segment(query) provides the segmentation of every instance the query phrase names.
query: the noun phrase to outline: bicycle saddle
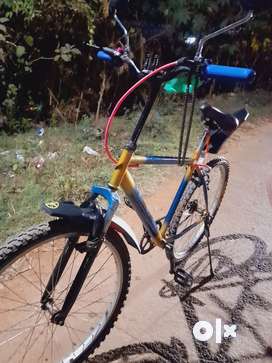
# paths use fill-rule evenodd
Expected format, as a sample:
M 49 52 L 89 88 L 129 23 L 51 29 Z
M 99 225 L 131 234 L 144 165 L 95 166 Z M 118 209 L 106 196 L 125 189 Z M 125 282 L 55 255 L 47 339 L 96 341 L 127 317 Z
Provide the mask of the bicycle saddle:
M 247 118 L 249 114 L 245 108 L 242 109 L 234 113 L 235 114 L 224 113 L 218 109 L 208 104 L 203 104 L 200 108 L 201 111 L 206 124 L 212 129 L 218 128 L 227 133 L 231 133 L 237 129 Z

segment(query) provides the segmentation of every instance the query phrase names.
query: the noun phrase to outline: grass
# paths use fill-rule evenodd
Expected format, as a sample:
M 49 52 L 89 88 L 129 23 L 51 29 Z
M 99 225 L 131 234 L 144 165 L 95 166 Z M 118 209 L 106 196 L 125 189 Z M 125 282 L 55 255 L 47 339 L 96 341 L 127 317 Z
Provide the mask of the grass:
M 67 124 L 60 127 L 46 128 L 44 136 L 40 137 L 36 135 L 34 130 L 24 134 L 9 136 L 0 134 L 0 241 L 13 234 L 35 223 L 44 221 L 47 217 L 40 212 L 40 204 L 42 200 L 53 200 L 66 199 L 80 202 L 85 198 L 91 185 L 95 183 L 105 185 L 109 180 L 112 170 L 112 165 L 106 158 L 103 153 L 101 138 L 97 134 L 97 127 L 103 127 L 104 120 L 94 128 L 92 118 L 85 117 L 77 126 Z M 142 135 L 139 143 L 138 154 L 169 155 L 176 155 L 179 137 L 182 108 L 175 98 L 167 102 L 162 99 L 158 104 Z M 271 107 L 269 103 L 269 95 L 262 93 L 256 93 L 253 97 L 248 95 L 224 96 L 216 97 L 210 102 L 225 110 L 235 110 L 243 105 L 243 100 L 248 98 L 249 108 L 253 115 L 253 120 L 259 117 L 268 117 Z M 122 117 L 118 117 L 112 130 L 111 144 L 116 155 L 129 138 L 138 115 L 136 110 Z M 156 183 L 163 179 L 169 169 L 165 168 L 160 169 L 158 181 L 158 169 L 149 166 L 132 171 L 137 183 L 144 192 L 152 192 L 152 177 L 156 176 Z M 196 140 L 201 130 L 198 111 L 196 112 L 191 140 Z M 83 153 L 83 148 L 88 145 L 98 152 L 99 156 L 90 156 Z M 39 158 L 44 158 L 44 165 L 38 170 L 37 165 Z M 19 160 L 21 155 L 24 160 Z

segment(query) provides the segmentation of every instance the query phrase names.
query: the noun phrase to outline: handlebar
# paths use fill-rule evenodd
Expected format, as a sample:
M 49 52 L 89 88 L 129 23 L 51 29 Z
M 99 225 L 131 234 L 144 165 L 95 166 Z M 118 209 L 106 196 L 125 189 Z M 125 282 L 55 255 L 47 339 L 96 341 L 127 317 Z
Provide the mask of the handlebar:
M 237 67 L 233 67 L 221 65 L 216 65 L 211 64 L 204 66 L 202 70 L 202 77 L 204 80 L 211 79 L 219 80 L 223 81 L 226 80 L 230 80 L 240 82 L 250 82 L 254 80 L 256 74 L 254 70 L 253 69 Z
M 113 60 L 112 56 L 109 55 L 109 54 L 102 50 L 101 50 L 99 51 L 98 51 L 96 55 L 97 55 L 97 58 L 103 61 L 110 62 L 114 61 Z
M 189 61 L 190 68 L 193 69 L 196 65 L 200 65 L 201 67 L 200 77 L 204 80 L 212 79 L 224 81 L 229 80 L 241 82 L 249 82 L 253 81 L 255 77 L 255 73 L 252 69 L 209 64 L 206 60 L 202 58 L 202 49 L 207 40 L 214 38 L 247 22 L 253 18 L 253 12 L 249 11 L 245 17 L 240 20 L 204 37 L 200 40 L 197 52 L 194 60 Z M 116 13 L 115 13 L 114 17 L 123 34 L 124 44 L 122 47 L 115 50 L 107 47 L 101 47 L 93 46 L 96 50 L 96 54 L 97 58 L 118 67 L 124 64 L 128 64 L 131 71 L 137 76 L 146 75 L 146 73 L 140 71 L 129 56 L 130 52 L 129 37 L 127 30 L 118 17 Z M 177 61 L 178 65 L 182 65 L 188 66 L 188 61 L 184 58 Z M 187 63 L 186 64 L 182 64 L 184 59 Z

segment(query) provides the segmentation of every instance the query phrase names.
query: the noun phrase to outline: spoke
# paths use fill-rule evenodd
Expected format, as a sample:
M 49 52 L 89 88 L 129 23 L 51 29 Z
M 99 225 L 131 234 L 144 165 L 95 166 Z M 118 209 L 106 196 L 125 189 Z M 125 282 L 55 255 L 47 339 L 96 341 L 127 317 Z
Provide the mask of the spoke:
M 21 300 L 21 301 L 7 297 L 8 296 L 1 296 L 0 298 L 3 299 L 8 300 L 12 302 L 15 302 L 21 304 L 23 302 L 25 302 Z M 25 304 L 28 305 L 28 303 Z M 31 305 L 30 303 L 29 305 Z
M 29 260 L 25 255 L 24 257 L 31 267 L 31 269 L 32 269 L 34 273 L 37 277 L 40 282 L 40 292 L 42 296 L 42 288 L 46 289 L 45 288 L 45 286 L 44 286 L 42 281 L 41 279 L 35 270 L 33 266 Z
M 29 326 L 24 328 L 24 330 L 22 332 L 22 333 L 28 330 L 33 328 L 35 325 L 36 327 L 41 326 L 47 324 L 47 322 L 42 322 L 44 323 L 41 323 Z M 1 329 L 0 334 L 7 332 L 11 332 L 15 331 L 14 332 L 22 329 L 23 328 L 8 328 L 4 330 L 2 330 Z M 1 342 L 3 343 L 0 343 L 0 346 L 4 345 L 5 342 Z M 9 338 L 7 341 L 11 339 L 12 339 L 14 338 Z
M 31 350 L 32 346 L 30 345 L 34 333 L 37 327 L 37 325 L 40 320 L 42 315 L 41 311 L 40 311 L 37 317 L 34 325 L 31 331 L 26 339 L 27 339 L 27 343 L 26 345 L 24 354 L 21 361 L 23 363 L 24 360 L 29 351 L 29 346 Z M 38 339 L 34 340 L 34 344 L 38 341 L 36 340 Z
M 71 342 L 72 352 L 74 349 L 74 345 L 75 345 L 72 338 L 68 325 L 65 323 L 64 325 L 68 334 L 69 338 Z
M 53 338 L 53 337 L 56 331 L 57 327 L 57 325 L 55 325 L 48 323 L 47 335 L 48 337 L 49 331 L 50 329 L 51 331 L 51 333 L 48 340 L 47 340 L 45 344 L 44 349 L 39 358 L 37 361 L 37 362 L 41 362 L 41 358 L 43 357 L 50 342 L 50 338 L 52 342 Z M 53 360 L 50 361 L 53 362 Z
M 41 277 L 41 270 L 40 255 L 40 249 L 38 246 L 38 259 L 39 273 Z M 43 294 L 42 289 L 41 291 L 41 297 Z M 43 284 L 42 285 L 45 287 Z
M 57 297 L 53 299 L 55 300 L 54 301 L 60 300 L 61 296 L 64 293 L 70 288 L 73 282 L 72 280 L 64 289 L 59 292 Z M 95 273 L 93 273 L 86 279 L 86 283 L 87 282 Z
M 101 249 L 103 250 L 100 250 L 97 256 L 98 258 L 104 251 L 104 250 L 108 248 L 108 246 L 105 246 Z
M 89 331 L 83 331 L 82 329 L 76 328 L 70 326 L 70 328 L 78 332 L 85 334 L 89 334 L 91 332 Z M 78 319 L 85 322 L 86 324 L 86 321 L 89 322 L 88 320 L 84 320 L 80 318 L 76 318 L 78 321 Z
M 53 338 L 54 334 L 53 327 L 54 329 L 53 324 L 51 324 L 51 339 L 50 346 L 51 358 L 51 362 L 53 362 L 53 357 L 54 353 L 53 348 Z
M 88 331 L 82 330 L 82 329 L 70 327 L 72 326 L 69 324 L 69 328 L 72 329 L 73 332 L 74 330 L 81 333 L 86 334 L 84 335 L 91 333 Z M 84 322 L 86 321 L 84 320 L 83 320 Z M 65 323 L 68 324 L 68 322 Z M 81 340 L 81 339 L 82 338 L 78 339 Z M 82 320 L 81 318 L 80 320 Z
M 99 286 L 106 281 L 111 277 L 113 276 L 111 275 L 110 275 L 107 277 L 99 283 L 92 288 L 86 292 L 80 295 L 79 301 L 81 299 L 82 297 L 83 296 L 84 296 L 89 293 L 93 291 Z
M 12 329 L 16 326 L 30 319 L 34 316 L 35 316 L 36 312 L 33 313 L 26 318 L 20 321 L 13 324 L 9 329 Z M 1 341 L 0 344 L 1 345 L 2 345 Z
M 4 310 L 0 310 L 0 314 L 4 314 L 9 313 L 15 311 L 23 312 L 28 313 L 32 310 L 28 309 L 25 309 L 24 306 L 29 306 L 27 304 L 20 306 L 16 306 L 15 308 Z M 36 310 L 38 310 L 38 307 L 36 307 Z M 0 332 L 1 334 L 1 329 Z
M 86 289 L 89 284 L 94 280 L 98 273 L 99 272 L 102 270 L 105 265 L 110 259 L 113 255 L 113 253 L 111 253 L 111 254 L 102 265 L 94 274 L 90 281 L 86 284 L 84 288 Z
M 65 323 L 70 330 L 71 331 L 72 331 L 74 335 L 79 342 L 81 341 L 81 339 L 75 331 L 76 330 L 78 329 L 75 329 L 72 327 L 71 326 L 68 322 L 67 319 Z M 84 334 L 87 334 L 87 332 L 84 332 Z
M 0 314 L 8 313 L 11 312 L 15 311 L 30 312 L 30 310 L 29 309 L 33 307 L 33 305 L 36 310 L 39 309 L 37 305 L 36 303 L 36 305 L 24 304 L 25 305 L 20 305 L 13 308 L 12 308 L 5 310 L 0 310 Z M 28 309 L 23 308 L 25 307 L 27 306 L 30 308 Z
M 21 300 L 21 302 L 23 302 L 28 303 L 26 299 L 21 297 L 21 296 L 17 294 L 19 293 L 16 293 L 3 282 L 0 283 L 7 289 Z
M 104 302 L 100 301 L 111 294 L 113 294 L 113 292 L 111 292 L 109 293 L 103 297 L 100 298 L 87 304 L 83 306 L 78 308 L 78 310 L 72 312 L 70 315 L 77 314 L 83 314 L 83 312 L 81 310 L 96 303 L 109 303 L 111 302 L 106 302 L 102 301 Z M 89 313 L 84 313 L 87 314 Z
M 10 354 L 7 360 L 8 363 L 10 360 L 12 361 L 11 362 L 15 360 L 12 359 L 12 360 L 11 359 L 12 357 L 16 355 L 16 354 L 20 349 L 25 342 L 25 338 L 23 338 L 20 344 L 13 345 L 16 346 L 16 347 L 15 351 Z M 17 337 L 19 335 L 18 333 Z M 22 335 L 21 333 L 20 335 Z
M 21 273 L 18 273 L 18 272 L 14 267 L 10 267 L 16 272 L 17 272 L 19 276 L 20 277 L 21 277 L 31 285 L 38 291 L 40 292 L 39 286 L 38 288 L 32 281 L 31 281 L 25 276 Z
M 47 322 L 47 326 L 45 340 L 45 344 L 42 352 L 38 360 L 38 362 L 42 362 L 42 361 L 41 357 L 42 359 L 44 355 L 47 347 L 48 341 L 47 339 L 48 337 L 49 326 L 50 322 Z

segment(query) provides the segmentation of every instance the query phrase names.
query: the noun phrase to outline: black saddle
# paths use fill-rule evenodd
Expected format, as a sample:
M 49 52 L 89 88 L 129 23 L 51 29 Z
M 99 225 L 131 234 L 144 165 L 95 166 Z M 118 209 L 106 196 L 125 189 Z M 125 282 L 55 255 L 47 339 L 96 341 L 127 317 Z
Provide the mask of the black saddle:
M 205 104 L 200 107 L 204 119 L 209 127 L 214 128 L 218 128 L 226 132 L 232 132 L 236 130 L 247 118 L 249 114 L 245 108 L 238 111 L 233 114 L 225 113 L 214 107 L 208 104 Z
M 232 114 L 223 112 L 216 108 L 208 104 L 203 104 L 200 108 L 202 113 L 204 122 L 206 126 L 208 126 L 211 131 L 211 142 L 209 150 L 210 153 L 217 153 L 223 144 L 242 123 L 247 119 L 249 115 L 248 111 L 244 108 Z

